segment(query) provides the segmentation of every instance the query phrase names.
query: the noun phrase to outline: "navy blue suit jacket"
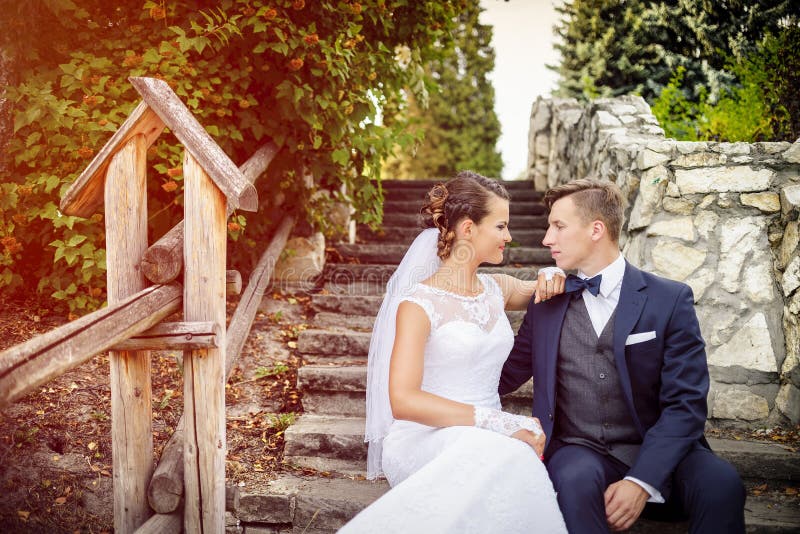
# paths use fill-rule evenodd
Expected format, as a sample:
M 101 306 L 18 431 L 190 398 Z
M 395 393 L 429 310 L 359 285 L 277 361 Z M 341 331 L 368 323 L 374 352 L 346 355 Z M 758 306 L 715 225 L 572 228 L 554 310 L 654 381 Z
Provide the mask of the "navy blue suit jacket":
M 672 472 L 688 451 L 695 447 L 708 446 L 703 434 L 707 414 L 708 372 L 705 349 L 694 307 L 692 291 L 687 285 L 643 272 L 626 262 L 613 333 L 614 356 L 627 406 L 642 438 L 642 445 L 636 461 L 627 474 L 645 482 L 667 495 Z M 513 391 L 534 376 L 533 415 L 540 419 L 549 445 L 554 426 L 556 400 L 556 370 L 561 331 L 570 296 L 565 294 L 535 305 L 532 299 L 512 350 L 503 368 L 499 389 L 501 395 Z M 626 339 L 631 334 L 652 331 L 657 335 L 654 339 L 626 346 Z

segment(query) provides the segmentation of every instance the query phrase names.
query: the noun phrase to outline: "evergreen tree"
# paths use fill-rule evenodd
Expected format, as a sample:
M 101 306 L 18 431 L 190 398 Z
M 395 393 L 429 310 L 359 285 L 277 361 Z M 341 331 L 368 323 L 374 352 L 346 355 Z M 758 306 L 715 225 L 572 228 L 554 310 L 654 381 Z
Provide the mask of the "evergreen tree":
M 492 28 L 479 22 L 480 9 L 478 0 L 471 0 L 459 15 L 454 37 L 454 46 L 449 53 L 427 65 L 428 72 L 438 86 L 430 95 L 427 109 L 410 97 L 407 112 L 416 119 L 417 129 L 425 136 L 414 150 L 405 150 L 387 163 L 384 176 L 402 178 L 448 177 L 465 168 L 489 176 L 499 176 L 502 170 L 502 160 L 496 145 L 501 132 L 499 121 L 494 110 L 494 88 L 487 76 L 493 70 L 495 54 L 491 46 Z
M 690 98 L 697 98 L 702 94 L 715 99 L 723 89 L 735 83 L 735 77 L 725 69 L 728 63 L 752 52 L 768 33 L 777 33 L 800 8 L 791 0 L 763 0 L 756 2 L 745 0 L 663 0 L 652 2 L 640 0 L 573 0 L 557 8 L 562 18 L 554 30 L 561 40 L 557 47 L 561 55 L 561 63 L 553 67 L 560 75 L 558 95 L 580 98 L 636 93 L 652 102 L 681 66 L 684 71 L 684 86 Z

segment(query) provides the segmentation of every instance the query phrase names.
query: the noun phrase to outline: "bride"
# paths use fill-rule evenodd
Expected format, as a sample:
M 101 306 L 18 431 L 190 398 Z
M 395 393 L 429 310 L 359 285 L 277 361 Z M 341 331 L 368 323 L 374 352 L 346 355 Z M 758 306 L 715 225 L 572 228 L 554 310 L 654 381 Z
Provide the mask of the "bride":
M 509 241 L 509 195 L 500 183 L 471 172 L 462 172 L 445 184 L 432 187 L 422 211 L 428 228 L 417 237 L 387 285 L 387 292 L 375 323 L 369 352 L 367 398 L 368 478 L 384 475 L 393 488 L 340 529 L 341 533 L 393 532 L 456 533 L 519 532 L 566 533 L 550 479 L 540 458 L 545 442 L 538 419 L 501 412 L 497 388 L 503 363 L 513 345 L 514 335 L 503 309 L 525 309 L 535 290 L 537 302 L 563 292 L 564 277 L 540 274 L 538 282 L 525 282 L 504 274 L 477 274 L 480 263 L 501 263 L 505 246 Z

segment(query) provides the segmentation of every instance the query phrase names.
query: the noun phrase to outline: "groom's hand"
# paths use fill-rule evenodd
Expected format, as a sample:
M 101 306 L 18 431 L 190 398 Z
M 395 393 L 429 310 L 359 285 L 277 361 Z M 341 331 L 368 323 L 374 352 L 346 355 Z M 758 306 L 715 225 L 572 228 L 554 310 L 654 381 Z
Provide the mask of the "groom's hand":
M 604 493 L 607 519 L 609 527 L 612 531 L 621 531 L 629 529 L 639 517 L 649 497 L 648 493 L 640 486 L 632 481 L 623 479 L 609 486 Z

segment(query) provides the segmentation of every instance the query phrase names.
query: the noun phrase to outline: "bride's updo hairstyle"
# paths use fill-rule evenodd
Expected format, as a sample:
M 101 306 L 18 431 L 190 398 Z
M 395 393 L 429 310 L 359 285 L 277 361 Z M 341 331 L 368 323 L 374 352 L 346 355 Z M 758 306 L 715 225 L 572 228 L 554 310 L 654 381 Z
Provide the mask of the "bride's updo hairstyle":
M 491 179 L 471 171 L 461 171 L 456 176 L 445 183 L 435 185 L 427 194 L 421 211 L 424 228 L 436 228 L 440 231 L 438 245 L 438 255 L 443 261 L 449 257 L 456 236 L 455 229 L 458 223 L 467 217 L 477 224 L 488 215 L 489 209 L 488 205 L 493 196 L 506 200 L 510 198 L 506 188 L 496 180 Z

